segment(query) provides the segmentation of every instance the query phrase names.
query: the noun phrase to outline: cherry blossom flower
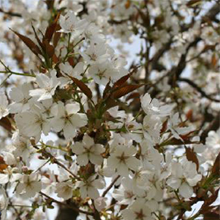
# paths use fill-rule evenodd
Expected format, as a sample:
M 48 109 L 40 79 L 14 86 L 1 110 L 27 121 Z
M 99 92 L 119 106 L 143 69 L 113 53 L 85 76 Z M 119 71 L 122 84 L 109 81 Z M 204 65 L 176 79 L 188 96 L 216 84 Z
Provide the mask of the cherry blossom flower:
M 71 33 L 73 37 L 76 37 L 83 33 L 87 25 L 87 23 L 85 19 L 81 20 L 77 18 L 74 12 L 70 11 L 69 10 L 65 16 L 62 16 L 61 14 L 60 20 L 61 32 L 70 33 Z
M 162 105 L 159 101 L 158 99 L 151 99 L 150 95 L 147 92 L 141 99 L 141 105 L 143 109 L 146 114 L 162 116 L 162 117 L 166 116 L 170 114 L 174 106 L 175 105 Z
M 94 204 L 95 204 L 95 208 L 99 211 L 101 211 L 107 206 L 106 202 L 107 198 L 103 197 L 97 197 L 99 198 L 95 199 Z
M 9 105 L 9 109 L 10 113 L 16 113 L 23 112 L 29 109 L 29 100 L 31 99 L 31 95 L 30 97 L 29 92 L 32 88 L 31 84 L 29 83 L 25 83 L 21 85 L 20 85 L 17 87 L 12 88 L 12 89 L 9 94 L 10 94 L 10 98 L 14 101 Z
M 180 136 L 181 135 L 187 134 L 188 133 L 192 131 L 193 129 L 189 127 L 181 127 L 179 126 L 180 122 L 179 115 L 180 114 L 176 113 L 171 117 L 173 118 L 170 118 L 168 126 L 168 130 L 169 128 L 175 138 L 183 140 L 182 139 Z
M 136 152 L 137 152 L 134 146 L 128 146 L 130 147 L 123 145 L 118 145 L 117 148 L 115 148 L 114 152 L 111 153 L 109 158 L 107 160 L 108 167 L 111 167 L 111 169 L 115 169 L 118 174 L 122 176 L 127 176 L 129 172 L 129 169 L 134 170 L 135 170 L 139 167 L 140 163 L 140 161 L 136 158 L 135 157 Z
M 154 220 L 154 219 L 151 215 L 151 211 L 149 207 L 143 202 L 144 201 L 140 199 L 135 201 L 129 206 L 129 207 L 122 212 L 123 219 L 126 220 Z
M 41 187 L 40 176 L 36 173 L 32 173 L 29 175 L 23 175 L 20 182 L 17 187 L 16 190 L 17 193 L 24 198 L 29 198 L 34 197 L 39 191 L 40 193 Z
M 63 198 L 65 200 L 70 199 L 73 195 L 73 185 L 71 181 L 65 181 L 67 182 L 63 182 L 57 183 L 56 188 L 57 195 L 61 198 Z
M 181 196 L 182 196 L 185 198 L 190 198 L 193 194 L 193 189 L 192 187 L 196 185 L 199 180 L 201 180 L 202 176 L 196 172 L 196 164 L 190 161 L 189 161 L 185 158 L 183 158 L 179 163 L 175 161 L 172 162 L 171 169 L 171 176 L 168 178 L 167 183 L 169 186 L 176 190 L 178 189 Z
M 101 165 L 103 160 L 101 154 L 105 151 L 103 145 L 99 144 L 95 144 L 93 139 L 86 134 L 85 134 L 83 138 L 82 143 L 78 142 L 75 143 L 72 148 L 73 153 L 77 154 L 77 161 L 80 166 L 85 166 L 89 161 L 94 164 Z
M 99 196 L 98 188 L 99 189 L 103 189 L 105 187 L 105 183 L 104 179 L 100 178 L 96 179 L 97 175 L 93 175 L 88 179 L 84 181 L 80 181 L 77 183 L 77 187 L 79 188 L 82 199 L 83 198 L 89 197 L 93 199 L 97 199 Z
M 22 177 L 22 174 L 20 174 L 19 169 L 15 167 L 8 166 L 6 169 L 4 169 L 3 173 L 0 173 L 0 184 L 5 184 L 11 182 L 9 183 L 13 183 L 18 180 Z
M 48 133 L 50 130 L 50 124 L 47 122 L 49 122 L 47 118 L 38 112 L 34 111 L 30 111 L 28 112 L 24 112 L 20 113 L 15 116 L 15 120 L 20 131 L 23 136 L 32 137 L 34 137 L 39 140 L 41 135 L 41 131 L 43 131 L 44 134 L 48 134 Z
M 82 113 L 78 113 L 80 109 L 80 107 L 78 103 L 70 103 L 65 105 L 61 102 L 59 102 L 59 103 L 53 106 L 52 111 L 54 116 L 55 116 L 52 122 L 53 128 L 56 132 L 63 130 L 64 134 L 64 137 L 68 140 L 74 137 L 75 137 L 76 133 L 78 128 L 85 126 L 87 123 L 87 117 L 86 115 Z
M 85 69 L 84 66 L 85 66 L 83 62 L 81 62 L 77 63 L 75 67 L 73 68 L 70 64 L 66 62 L 64 65 L 63 63 L 59 65 L 61 71 L 70 76 L 75 77 L 75 78 L 80 79 L 82 78 L 81 74 L 84 73 Z
M 46 100 L 47 99 L 51 99 L 52 97 L 55 93 L 56 89 L 60 83 L 60 82 L 56 76 L 56 70 L 54 70 L 50 72 L 50 77 L 45 74 L 38 74 L 36 77 L 36 81 L 40 88 L 41 89 L 38 89 L 30 90 L 30 96 L 36 97 L 40 97 L 38 99 L 38 101 Z
M 88 62 L 90 64 L 101 63 L 105 61 L 109 58 L 109 54 L 107 52 L 107 46 L 103 43 L 95 44 L 97 43 L 91 43 L 91 45 L 86 51 L 81 53 L 86 62 Z
M 113 198 L 115 198 L 118 202 L 119 200 L 119 204 L 126 204 L 124 205 L 128 204 L 128 205 L 134 201 L 135 195 L 133 189 L 133 184 L 131 180 L 127 178 L 123 178 L 121 182 L 121 184 L 119 188 L 120 189 L 114 189 L 113 193 L 112 194 Z
M 111 67 L 111 63 L 107 62 L 100 62 L 102 63 L 98 63 L 91 65 L 91 66 L 88 70 L 89 75 L 91 75 L 96 83 L 103 85 L 105 85 L 107 84 L 109 80 L 111 80 L 115 79 L 115 78 L 118 73 L 118 71 L 117 71 Z

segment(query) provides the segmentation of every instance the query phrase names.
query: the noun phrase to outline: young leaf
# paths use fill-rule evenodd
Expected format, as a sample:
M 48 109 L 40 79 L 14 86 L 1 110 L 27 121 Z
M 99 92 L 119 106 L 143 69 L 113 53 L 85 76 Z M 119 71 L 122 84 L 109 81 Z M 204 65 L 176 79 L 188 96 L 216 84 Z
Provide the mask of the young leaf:
M 203 214 L 207 212 L 210 208 L 210 205 L 214 202 L 215 202 L 218 197 L 218 193 L 220 189 L 217 189 L 209 198 L 205 200 L 201 208 L 201 209 L 200 213 Z
M 217 176 L 220 177 L 220 153 L 219 153 L 215 160 L 214 164 L 212 168 L 212 173 L 211 171 L 212 174 Z
M 138 65 L 137 67 L 133 67 L 135 68 L 128 74 L 122 77 L 114 83 L 113 87 L 114 89 L 119 87 L 123 86 L 126 82 L 131 76 L 134 72 L 136 72 L 139 67 Z
M 103 98 L 108 98 L 106 97 L 110 95 L 110 92 L 112 88 L 110 85 L 110 81 L 109 81 L 106 86 L 103 93 Z
M 59 13 L 56 17 L 55 21 L 47 27 L 44 37 L 43 36 L 43 41 L 45 40 L 49 40 L 47 41 L 50 42 L 57 28 L 57 23 L 60 15 Z
M 34 32 L 35 36 L 36 39 L 38 43 L 42 49 L 43 50 L 44 50 L 44 46 L 40 39 L 39 38 L 33 25 L 32 24 L 32 28 Z
M 120 87 L 124 85 L 126 81 L 130 78 L 131 74 L 131 73 L 128 74 L 122 77 L 114 83 L 113 87 L 114 89 Z
M 56 32 L 61 29 L 61 27 L 58 23 L 56 26 L 55 33 L 53 38 L 53 42 L 54 48 L 56 47 L 60 38 L 61 34 L 61 32 Z
M 188 160 L 196 164 L 197 172 L 199 168 L 199 162 L 195 152 L 190 148 L 186 147 L 185 148 L 186 152 L 186 156 Z
M 43 42 L 43 43 L 45 50 L 45 51 L 49 57 L 50 59 L 54 54 L 54 47 L 51 45 L 49 43 L 47 39 L 46 38 Z
M 74 77 L 69 76 L 72 80 L 81 90 L 90 100 L 92 97 L 92 92 L 91 91 L 86 84 L 85 84 L 81 81 Z
M 41 54 L 41 52 L 38 46 L 29 38 L 25 36 L 18 33 L 18 32 L 11 30 L 28 46 L 28 47 L 34 54 L 38 56 L 38 54 Z
M 140 101 L 140 93 L 136 92 L 135 92 L 131 94 L 126 98 L 126 102 L 127 101 L 131 99 L 139 99 Z
M 0 173 L 2 173 L 8 166 L 5 162 L 3 157 L 1 155 L 0 158 Z
M 129 93 L 141 87 L 142 86 L 144 85 L 126 85 L 120 88 L 114 92 L 113 92 L 112 96 L 114 96 L 112 97 L 116 99 L 128 94 Z
M 5 118 L 0 119 L 0 126 L 1 126 L 5 129 L 10 132 L 12 132 L 13 128 L 10 121 L 7 117 L 3 117 Z

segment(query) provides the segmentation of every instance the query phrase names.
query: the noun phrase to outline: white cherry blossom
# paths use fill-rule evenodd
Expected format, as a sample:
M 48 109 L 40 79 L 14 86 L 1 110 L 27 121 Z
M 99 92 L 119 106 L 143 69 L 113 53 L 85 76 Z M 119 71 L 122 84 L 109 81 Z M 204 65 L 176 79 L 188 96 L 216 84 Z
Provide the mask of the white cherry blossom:
M 63 182 L 57 183 L 56 188 L 57 195 L 61 198 L 63 198 L 65 200 L 70 199 L 73 195 L 73 185 L 71 181 L 65 181 L 67 182 Z
M 84 181 L 81 181 L 77 183 L 77 187 L 79 187 L 80 193 L 82 198 L 84 198 L 89 197 L 93 199 L 97 199 L 99 196 L 98 188 L 99 189 L 103 189 L 105 187 L 105 183 L 104 179 L 100 178 L 96 179 L 97 175 L 93 175 L 88 179 Z
M 76 133 L 78 128 L 85 126 L 87 123 L 87 116 L 83 113 L 79 113 L 80 107 L 78 103 L 70 103 L 65 105 L 61 102 L 59 102 L 59 103 L 53 106 L 52 111 L 54 116 L 55 116 L 52 122 L 53 128 L 56 132 L 63 130 L 64 136 L 68 140 L 74 137 L 75 137 Z
M 77 154 L 77 161 L 80 166 L 85 166 L 89 161 L 94 164 L 101 165 L 103 160 L 101 154 L 105 151 L 103 145 L 99 144 L 95 144 L 93 139 L 86 134 L 85 134 L 83 138 L 82 143 L 78 142 L 75 143 L 72 148 L 73 153 Z
M 29 198 L 34 197 L 39 191 L 40 193 L 41 187 L 40 176 L 36 173 L 32 173 L 29 175 L 23 175 L 21 179 L 21 181 L 18 185 L 16 189 L 16 192 L 23 198 Z
M 12 88 L 12 89 L 9 94 L 10 94 L 10 98 L 11 98 L 13 102 L 9 105 L 9 109 L 10 113 L 17 113 L 25 111 L 29 109 L 29 101 L 31 98 L 30 94 L 29 96 L 29 92 L 32 88 L 33 89 L 30 83 L 25 83 L 21 85 L 20 85 L 17 87 Z
M 129 172 L 129 169 L 134 170 L 136 170 L 140 164 L 140 161 L 136 158 L 135 157 L 136 152 L 137 152 L 134 146 L 128 146 L 130 147 L 123 145 L 118 145 L 117 148 L 115 148 L 114 152 L 111 153 L 109 158 L 107 160 L 108 167 L 112 168 L 110 169 L 115 169 L 118 174 L 123 176 L 127 176 Z
M 143 202 L 144 201 L 140 199 L 135 201 L 122 212 L 123 220 L 154 220 L 154 219 L 151 215 L 151 209 Z
M 36 81 L 40 88 L 41 89 L 38 89 L 30 90 L 30 96 L 34 97 L 38 97 L 38 101 L 47 100 L 47 99 L 51 99 L 55 93 L 56 89 L 60 83 L 60 82 L 56 76 L 57 72 L 54 70 L 50 72 L 50 76 L 48 76 L 45 74 L 38 74 L 36 77 Z

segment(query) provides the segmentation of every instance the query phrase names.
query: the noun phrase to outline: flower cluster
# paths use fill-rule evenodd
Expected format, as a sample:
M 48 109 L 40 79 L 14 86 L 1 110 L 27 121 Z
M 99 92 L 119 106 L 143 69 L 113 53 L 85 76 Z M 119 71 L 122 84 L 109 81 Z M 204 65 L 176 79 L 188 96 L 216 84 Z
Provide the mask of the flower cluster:
M 201 201 L 205 201 L 200 211 L 189 218 L 193 219 L 218 212 L 210 205 L 216 200 L 218 192 L 220 143 L 218 124 L 219 120 L 219 86 L 214 82 L 218 76 L 214 73 L 218 64 L 217 49 L 220 37 L 216 25 L 216 7 L 214 3 L 204 17 L 200 1 L 142 1 L 123 0 L 118 2 L 101 0 L 101 1 L 55 1 L 38 2 L 32 10 L 22 0 L 16 3 L 21 13 L 0 11 L 6 15 L 21 18 L 12 22 L 11 27 L 13 31 L 4 38 L 13 43 L 14 58 L 17 62 L 19 71 L 14 71 L 0 59 L 3 68 L 0 72 L 11 76 L 12 82 L 6 78 L 2 84 L 4 88 L 0 94 L 0 136 L 1 140 L 0 159 L 0 205 L 2 218 L 15 219 L 46 219 L 45 210 L 52 209 L 56 203 L 64 208 L 74 211 L 75 215 L 83 219 L 112 219 L 135 220 L 185 219 L 192 206 Z M 139 38 L 139 42 L 145 41 L 145 46 L 141 46 L 139 53 L 139 65 L 134 61 L 128 68 L 126 52 L 121 44 L 132 42 L 134 35 Z M 119 40 L 118 51 L 111 45 L 110 39 Z M 210 68 L 213 72 L 205 77 L 200 74 Z M 184 70 L 191 67 L 191 74 L 184 76 Z M 199 85 L 207 86 L 208 95 Z M 210 78 L 209 82 L 205 83 L 205 78 Z M 18 39 L 24 43 L 20 45 Z

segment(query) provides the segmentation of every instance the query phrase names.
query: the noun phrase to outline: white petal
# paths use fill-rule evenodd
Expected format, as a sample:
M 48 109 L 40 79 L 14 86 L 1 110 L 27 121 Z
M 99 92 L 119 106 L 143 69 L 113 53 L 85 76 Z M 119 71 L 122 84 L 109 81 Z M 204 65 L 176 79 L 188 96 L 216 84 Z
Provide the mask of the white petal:
M 6 174 L 0 174 L 0 184 L 6 184 L 9 180 L 9 176 Z
M 72 149 L 73 153 L 78 154 L 76 155 L 81 154 L 84 152 L 84 148 L 82 143 L 77 142 L 73 145 Z
M 84 166 L 88 164 L 88 156 L 85 154 L 80 154 L 79 156 L 78 154 L 77 161 L 80 166 Z
M 174 178 L 170 178 L 167 180 L 167 184 L 171 187 L 176 190 L 178 189 L 181 183 L 181 180 L 179 179 Z
M 187 183 L 184 183 L 180 186 L 179 191 L 180 195 L 184 197 L 185 198 L 190 198 L 193 194 L 193 188 L 188 185 Z
M 86 148 L 90 147 L 94 145 L 94 142 L 93 137 L 92 139 L 89 135 L 85 134 L 83 138 L 83 143 L 85 147 L 86 145 Z
M 64 127 L 63 129 L 64 133 L 64 136 L 66 140 L 68 140 L 74 137 L 75 137 L 76 133 L 76 128 L 74 127 L 73 126 L 70 122 L 67 122 Z
M 78 103 L 73 103 L 75 104 L 68 104 L 65 106 L 66 110 L 66 112 L 69 114 L 67 115 L 76 114 L 80 109 L 80 107 Z

